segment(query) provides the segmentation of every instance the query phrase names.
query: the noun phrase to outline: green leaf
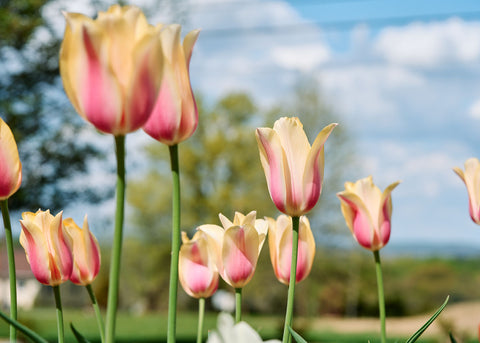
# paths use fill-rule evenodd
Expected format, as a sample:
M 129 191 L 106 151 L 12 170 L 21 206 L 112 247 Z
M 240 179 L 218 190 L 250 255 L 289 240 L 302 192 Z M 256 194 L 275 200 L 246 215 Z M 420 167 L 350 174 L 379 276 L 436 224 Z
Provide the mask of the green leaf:
M 288 327 L 288 328 L 292 336 L 295 340 L 298 343 L 306 343 L 308 342 L 297 333 L 289 326 Z
M 0 318 L 2 319 L 13 326 L 18 330 L 20 331 L 32 341 L 36 343 L 47 343 L 49 342 L 35 332 L 17 321 L 12 319 L 8 316 L 2 312 L 0 310 Z
M 70 325 L 70 326 L 73 333 L 78 342 L 79 343 L 90 343 L 78 330 L 77 331 L 71 322 Z
M 415 342 L 439 315 L 443 310 L 447 304 L 449 300 L 449 296 L 448 295 L 446 299 L 444 302 L 440 307 L 426 323 L 405 342 L 407 343 L 411 343 Z
M 453 332 L 449 332 L 449 335 L 451 343 L 457 343 L 457 342 L 452 333 Z

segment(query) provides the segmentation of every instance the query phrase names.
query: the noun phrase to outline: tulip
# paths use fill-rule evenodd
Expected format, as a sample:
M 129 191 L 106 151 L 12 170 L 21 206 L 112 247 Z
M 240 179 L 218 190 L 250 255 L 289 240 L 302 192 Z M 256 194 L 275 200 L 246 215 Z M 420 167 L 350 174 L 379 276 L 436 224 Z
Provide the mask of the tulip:
M 198 112 L 193 92 L 190 84 L 189 69 L 189 65 L 193 48 L 199 34 L 199 30 L 192 31 L 186 35 L 182 44 L 180 40 L 181 25 L 169 25 L 160 32 L 163 65 L 161 73 L 162 77 L 160 90 L 151 116 L 144 127 L 145 132 L 155 139 L 161 142 L 171 146 L 188 139 L 195 132 L 198 122 Z
M 156 27 L 149 25 L 143 13 L 137 7 L 112 5 L 107 12 L 99 12 L 96 21 L 79 13 L 65 13 L 66 27 L 60 53 L 60 71 L 65 91 L 76 111 L 100 131 L 118 136 L 134 131 L 143 126 L 149 117 L 155 103 L 160 85 L 160 79 L 163 60 L 159 37 L 160 25 Z
M 462 179 L 466 186 L 468 194 L 469 200 L 469 212 L 472 219 L 475 223 L 480 225 L 480 161 L 476 158 L 469 158 L 465 163 L 465 173 L 460 168 L 456 167 L 452 170 Z
M 299 118 L 289 118 L 283 117 L 276 121 L 273 128 L 259 128 L 255 131 L 259 149 L 261 162 L 264 170 L 271 198 L 280 211 L 291 216 L 300 216 L 310 211 L 318 201 L 322 187 L 324 167 L 324 144 L 333 129 L 337 124 L 331 124 L 327 126 L 320 132 L 311 147 Z
M 198 230 L 190 241 L 185 232 L 182 232 L 182 245 L 180 249 L 179 260 L 179 278 L 182 286 L 186 293 L 195 298 L 207 298 L 214 294 L 218 287 L 219 279 L 215 261 L 215 256 L 209 245 L 209 241 L 205 233 Z
M 22 170 L 16 143 L 13 135 L 8 125 L 0 118 L 0 201 L 7 199 L 17 191 L 20 186 L 22 178 Z
M 202 231 L 210 237 L 214 251 L 216 256 L 217 268 L 222 278 L 230 285 L 235 288 L 242 288 L 250 281 L 255 271 L 259 254 L 265 240 L 268 229 L 266 221 L 260 219 L 256 220 L 256 212 L 252 211 L 246 216 L 237 212 L 233 222 L 229 220 L 221 214 L 219 215 L 224 227 L 208 224 L 200 226 L 198 230 Z
M 383 192 L 374 184 L 371 175 L 354 183 L 350 182 L 346 182 L 344 191 L 337 193 L 337 195 L 341 201 L 341 209 L 348 227 L 359 244 L 365 248 L 372 251 L 377 251 L 387 244 L 389 240 L 391 229 L 391 221 L 392 209 L 391 192 L 400 182 L 395 182 L 388 186 Z
M 271 262 L 277 279 L 284 284 L 289 285 L 290 277 L 292 253 L 292 218 L 285 215 L 280 215 L 277 220 L 267 217 L 268 227 L 268 237 Z M 308 218 L 305 216 L 300 216 L 299 237 L 297 258 L 296 279 L 296 283 L 305 279 L 309 274 L 312 267 L 315 254 L 315 243 Z
M 73 260 L 73 269 L 69 279 L 75 284 L 85 286 L 92 283 L 96 277 L 100 269 L 100 250 L 99 245 L 94 235 L 90 232 L 87 220 L 87 216 L 85 216 L 82 229 L 74 222 L 72 218 L 66 218 L 63 222 L 66 232 L 71 241 Z
M 20 243 L 25 250 L 27 259 L 34 275 L 40 283 L 52 286 L 57 286 L 70 278 L 73 266 L 72 255 L 64 230 L 62 222 L 62 212 L 58 213 L 55 217 L 50 214 L 49 210 L 43 211 L 39 210 L 35 213 L 29 212 L 22 213 Z

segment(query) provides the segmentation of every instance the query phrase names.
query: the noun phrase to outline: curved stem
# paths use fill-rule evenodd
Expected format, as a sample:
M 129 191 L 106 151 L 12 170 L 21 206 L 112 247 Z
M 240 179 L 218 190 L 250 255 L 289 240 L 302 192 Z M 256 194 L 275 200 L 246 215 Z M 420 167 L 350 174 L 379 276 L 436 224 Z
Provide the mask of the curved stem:
M 282 343 L 287 343 L 291 341 L 291 335 L 288 328 L 292 326 L 293 312 L 294 298 L 296 279 L 297 256 L 298 252 L 298 242 L 299 220 L 299 216 L 293 216 L 292 219 L 292 252 L 291 265 L 289 285 L 286 312 L 284 330 Z
M 241 316 L 242 298 L 242 288 L 235 288 L 235 305 L 236 303 L 235 312 L 235 323 L 239 323 L 241 320 Z
M 200 298 L 199 301 L 199 314 L 198 319 L 197 338 L 197 343 L 202 343 L 203 329 L 204 318 L 205 310 L 205 298 Z
M 107 306 L 106 323 L 105 338 L 106 342 L 111 343 L 115 342 L 115 333 L 116 315 L 118 303 L 119 280 L 121 256 L 123 236 L 124 207 L 125 195 L 125 136 L 116 136 L 115 139 L 116 150 L 117 168 L 116 204 L 115 223 L 115 227 L 111 257 Z
M 17 303 L 16 280 L 16 274 L 14 252 L 12 234 L 11 224 L 9 212 L 8 207 L 8 199 L 0 201 L 0 205 L 5 229 L 5 235 L 7 250 L 7 255 L 9 275 L 10 291 L 10 318 L 16 321 L 17 317 Z M 16 329 L 12 324 L 10 327 L 10 341 L 15 343 L 16 339 Z
M 63 314 L 61 301 L 60 290 L 59 286 L 52 286 L 53 290 L 55 299 L 56 309 L 57 324 L 58 338 L 58 343 L 64 343 L 64 329 Z
M 379 312 L 381 329 L 381 343 L 386 343 L 386 321 L 385 300 L 384 295 L 383 278 L 379 251 L 373 251 L 374 256 L 376 269 L 377 284 L 378 292 Z
M 87 290 L 93 306 L 95 313 L 101 339 L 101 342 L 104 343 L 105 341 L 104 325 L 103 320 L 99 306 L 91 285 L 92 284 L 89 284 L 85 286 Z
M 180 184 L 179 173 L 178 150 L 178 145 L 169 146 L 173 187 L 172 188 L 172 248 L 170 272 L 169 291 L 168 321 L 167 326 L 167 343 L 175 343 L 176 327 L 177 294 L 178 290 L 178 270 L 180 241 Z

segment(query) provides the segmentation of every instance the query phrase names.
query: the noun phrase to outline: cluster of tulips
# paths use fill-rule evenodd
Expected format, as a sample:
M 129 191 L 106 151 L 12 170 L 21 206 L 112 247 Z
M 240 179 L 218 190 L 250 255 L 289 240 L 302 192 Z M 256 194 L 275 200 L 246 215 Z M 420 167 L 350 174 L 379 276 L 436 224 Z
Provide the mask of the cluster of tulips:
M 98 130 L 114 137 L 117 162 L 116 208 L 105 325 L 91 286 L 101 266 L 98 242 L 89 230 L 86 217 L 81 230 L 71 219 L 62 220 L 62 212 L 54 216 L 48 210 L 22 213 L 20 239 L 33 273 L 40 283 L 53 287 L 56 303 L 59 342 L 64 342 L 63 314 L 58 286 L 67 280 L 86 286 L 95 309 L 102 343 L 115 342 L 115 328 L 118 300 L 120 263 L 122 251 L 125 193 L 125 135 L 141 128 L 149 135 L 169 148 L 173 183 L 172 206 L 172 251 L 170 274 L 167 341 L 175 342 L 178 279 L 186 293 L 200 300 L 198 343 L 202 341 L 204 300 L 218 290 L 219 276 L 235 290 L 236 300 L 235 321 L 222 317 L 219 323 L 230 327 L 209 335 L 209 342 L 261 342 L 260 336 L 241 320 L 241 290 L 253 276 L 261 249 L 267 237 L 273 269 L 278 280 L 288 286 L 283 342 L 306 342 L 292 328 L 295 284 L 305 279 L 311 270 L 315 252 L 315 241 L 306 215 L 317 203 L 322 189 L 324 165 L 324 145 L 337 124 L 330 124 L 321 131 L 311 145 L 298 118 L 279 118 L 272 128 L 257 128 L 256 133 L 260 157 L 271 198 L 281 214 L 277 219 L 270 218 L 258 219 L 255 210 L 245 215 L 237 211 L 232 221 L 223 215 L 219 215 L 222 226 L 211 224 L 200 225 L 192 239 L 180 231 L 180 193 L 178 144 L 193 135 L 198 123 L 198 112 L 190 83 L 189 64 L 199 31 L 191 31 L 181 42 L 181 27 L 177 25 L 150 25 L 137 7 L 114 5 L 93 19 L 77 13 L 65 13 L 66 27 L 59 60 L 61 76 L 66 94 L 77 112 Z M 368 176 L 353 183 L 349 181 L 338 195 L 347 226 L 361 246 L 373 252 L 377 271 L 381 340 L 386 343 L 385 310 L 379 250 L 390 240 L 392 205 L 391 193 L 400 182 L 393 182 L 382 192 Z M 11 316 L 0 313 L 0 317 L 11 324 L 10 339 L 15 342 L 18 329 L 35 342 L 46 342 L 43 338 L 17 321 L 15 271 L 10 220 L 7 201 L 21 185 L 21 165 L 14 137 L 8 125 L 0 118 L 0 200 L 5 226 L 10 275 Z M 480 161 L 471 158 L 465 165 L 466 170 L 454 169 L 467 186 L 470 197 L 470 215 L 480 225 Z M 415 341 L 445 307 L 446 301 L 426 324 L 410 338 L 409 343 Z M 72 326 L 78 341 L 85 342 L 85 338 Z

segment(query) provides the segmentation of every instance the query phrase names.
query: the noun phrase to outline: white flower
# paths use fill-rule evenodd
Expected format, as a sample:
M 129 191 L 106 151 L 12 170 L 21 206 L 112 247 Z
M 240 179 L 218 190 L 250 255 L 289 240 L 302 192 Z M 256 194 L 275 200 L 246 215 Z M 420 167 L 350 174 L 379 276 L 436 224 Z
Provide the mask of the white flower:
M 225 313 L 220 313 L 218 318 L 217 325 L 217 331 L 210 333 L 208 338 L 207 343 L 264 343 L 261 338 L 259 334 L 245 322 L 241 322 L 235 325 L 233 318 L 229 314 Z M 280 340 L 271 340 L 264 342 L 267 343 L 280 343 Z

